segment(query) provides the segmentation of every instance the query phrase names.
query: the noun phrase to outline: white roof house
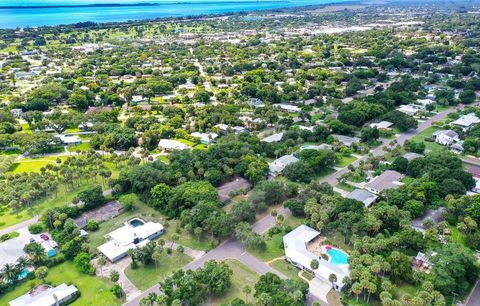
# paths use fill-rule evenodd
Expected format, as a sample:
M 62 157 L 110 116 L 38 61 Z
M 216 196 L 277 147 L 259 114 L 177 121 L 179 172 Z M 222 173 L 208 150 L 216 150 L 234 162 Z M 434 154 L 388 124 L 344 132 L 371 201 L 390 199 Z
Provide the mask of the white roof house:
M 480 119 L 477 117 L 475 113 L 470 113 L 465 115 L 464 115 L 459 118 L 451 123 L 453 125 L 458 126 L 466 130 L 468 129 L 473 125 L 480 123 Z
M 332 273 L 336 275 L 337 279 L 334 289 L 340 291 L 343 286 L 343 281 L 344 277 L 349 275 L 349 270 L 347 265 L 339 266 L 332 263 L 311 252 L 307 248 L 307 244 L 320 235 L 321 233 L 305 225 L 301 225 L 283 237 L 285 256 L 287 260 L 299 268 L 308 270 L 313 272 L 316 277 L 330 284 L 329 277 Z M 310 264 L 315 258 L 319 263 L 319 267 L 314 270 L 311 269 Z
M 409 104 L 407 105 L 401 105 L 397 110 L 406 114 L 409 115 L 413 116 L 422 111 L 425 111 L 425 107 L 423 105 Z
M 200 139 L 200 143 L 205 144 L 209 144 L 213 142 L 218 136 L 218 134 L 216 133 L 210 132 L 212 133 L 205 133 L 195 132 L 190 135 L 192 136 Z
M 281 173 L 288 165 L 295 163 L 299 161 L 299 159 L 292 155 L 286 155 L 277 159 L 270 163 L 269 164 L 269 169 L 271 174 L 273 175 Z
M 22 257 L 26 257 L 28 256 L 24 251 L 24 243 L 18 239 L 14 238 L 15 239 L 10 239 L 4 242 L 0 243 L 0 268 L 8 264 L 12 265 L 16 264 L 17 260 Z
M 384 129 L 389 129 L 393 124 L 392 122 L 386 121 L 380 121 L 382 122 L 372 123 L 370 125 L 371 128 Z
M 297 106 L 289 104 L 278 104 L 277 107 L 279 107 L 282 111 L 294 113 L 295 112 L 300 112 L 301 110 L 301 108 Z
M 187 149 L 191 148 L 187 145 L 179 141 L 168 139 L 161 139 L 159 142 L 158 146 L 159 148 L 160 149 L 168 151 L 181 150 Z
M 78 289 L 73 285 L 67 285 L 64 283 L 56 287 L 52 287 L 48 285 L 41 285 L 34 288 L 25 294 L 9 302 L 9 306 L 49 306 L 60 305 L 64 304 L 74 298 L 78 294 Z
M 456 142 L 460 142 L 459 134 L 452 130 L 438 130 L 440 131 L 435 131 L 432 135 L 437 143 L 441 144 L 442 145 L 449 146 Z
M 135 226 L 128 222 L 126 222 L 124 226 L 119 228 L 105 236 L 109 241 L 99 246 L 98 250 L 104 254 L 112 263 L 126 256 L 128 250 L 133 248 L 142 247 L 151 240 L 157 237 L 163 233 L 164 229 L 162 224 L 154 222 L 142 222 L 143 224 Z
M 60 139 L 64 145 L 74 145 L 82 143 L 82 141 L 79 136 L 73 135 L 66 135 L 60 134 L 55 136 Z
M 264 138 L 261 140 L 262 142 L 271 143 L 280 141 L 283 137 L 284 133 L 282 132 L 280 133 L 274 134 L 265 138 Z

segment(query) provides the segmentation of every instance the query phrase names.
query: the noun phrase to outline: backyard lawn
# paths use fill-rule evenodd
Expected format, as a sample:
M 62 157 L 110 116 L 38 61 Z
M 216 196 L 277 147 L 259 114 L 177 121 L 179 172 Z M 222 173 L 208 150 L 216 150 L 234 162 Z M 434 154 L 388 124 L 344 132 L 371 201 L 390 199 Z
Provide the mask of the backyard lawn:
M 74 284 L 81 293 L 80 297 L 73 303 L 70 305 L 79 306 L 88 306 L 92 305 L 92 300 L 97 305 L 113 306 L 122 304 L 122 301 L 115 298 L 109 290 L 112 284 L 108 281 L 101 278 L 80 273 L 74 266 L 72 262 L 67 261 L 48 270 L 48 276 L 46 277 L 46 281 L 56 286 L 63 283 L 70 284 Z M 26 281 L 16 286 L 14 290 L 0 295 L 0 305 L 8 305 L 8 302 L 28 292 L 33 286 L 42 283 L 37 279 L 34 280 Z
M 78 145 L 68 146 L 67 148 L 69 152 L 84 151 L 88 151 L 92 148 L 90 144 L 91 143 L 85 142 Z
M 426 151 L 437 151 L 445 149 L 445 146 L 440 145 L 435 142 L 427 141 L 425 141 L 425 138 L 431 138 L 432 134 L 436 131 L 440 130 L 441 128 L 435 126 L 431 126 L 423 131 L 412 138 L 412 141 L 414 141 L 418 142 L 423 141 L 425 143 L 426 147 Z
M 192 261 L 192 258 L 185 254 L 179 253 L 175 251 L 170 255 L 168 255 L 165 250 L 162 254 L 162 258 L 157 266 L 154 264 L 146 266 L 141 265 L 135 269 L 128 267 L 125 271 L 128 278 L 137 288 L 141 290 L 145 290 L 158 283 L 167 277 L 175 271 L 181 268 L 187 264 Z
M 244 293 L 242 292 L 242 288 L 246 285 L 250 286 L 253 290 L 254 284 L 258 281 L 259 275 L 241 262 L 237 260 L 231 259 L 224 260 L 233 272 L 232 279 L 232 286 L 228 292 L 222 297 L 210 298 L 207 304 L 210 305 L 220 305 L 231 301 L 236 298 L 240 298 L 248 302 L 252 302 L 254 297 L 246 297 Z

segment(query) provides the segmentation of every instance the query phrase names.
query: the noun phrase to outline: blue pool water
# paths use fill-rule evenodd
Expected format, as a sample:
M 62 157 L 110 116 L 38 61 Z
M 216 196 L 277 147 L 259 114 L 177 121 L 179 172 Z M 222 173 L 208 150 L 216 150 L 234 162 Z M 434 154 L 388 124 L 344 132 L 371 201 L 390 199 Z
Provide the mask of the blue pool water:
M 21 280 L 25 278 L 29 273 L 29 271 L 25 269 L 23 270 L 22 270 L 19 274 L 17 278 L 17 280 Z
M 144 222 L 138 219 L 134 219 L 130 221 L 129 220 L 130 225 L 134 227 L 136 227 L 140 226 L 144 224 Z
M 66 24 L 89 21 L 100 22 L 113 22 L 156 18 L 161 17 L 179 17 L 209 14 L 217 14 L 255 10 L 265 10 L 310 5 L 316 5 L 348 1 L 347 0 L 232 0 L 0 0 L 0 28 L 9 28 Z M 97 6 L 90 6 L 95 3 Z
M 335 265 L 339 265 L 348 264 L 349 255 L 344 252 L 340 250 L 336 249 L 329 249 L 331 250 L 327 250 L 327 252 L 330 257 L 330 262 Z

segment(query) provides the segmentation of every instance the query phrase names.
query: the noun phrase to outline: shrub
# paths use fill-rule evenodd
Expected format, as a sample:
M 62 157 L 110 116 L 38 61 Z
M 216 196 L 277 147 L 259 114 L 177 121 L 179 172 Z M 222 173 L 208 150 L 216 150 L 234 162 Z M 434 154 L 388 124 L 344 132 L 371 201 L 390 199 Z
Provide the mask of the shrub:
M 97 221 L 93 220 L 89 220 L 87 224 L 87 226 L 86 226 L 88 231 L 95 231 L 99 229 L 99 225 Z
M 120 285 L 116 284 L 115 285 L 114 284 L 110 290 L 116 297 L 120 299 L 121 298 L 124 296 L 124 292 Z
M 113 270 L 110 273 L 110 280 L 113 282 L 117 282 L 119 279 L 119 273 L 117 271 Z
M 44 224 L 40 223 L 36 223 L 29 226 L 28 229 L 31 234 L 38 234 L 45 231 L 46 229 Z

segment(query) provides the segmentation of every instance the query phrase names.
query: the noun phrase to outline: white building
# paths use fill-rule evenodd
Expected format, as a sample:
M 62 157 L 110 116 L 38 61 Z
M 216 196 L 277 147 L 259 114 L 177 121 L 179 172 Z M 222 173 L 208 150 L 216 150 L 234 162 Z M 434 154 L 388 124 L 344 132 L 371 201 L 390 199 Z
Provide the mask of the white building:
M 347 198 L 356 200 L 361 202 L 366 206 L 364 207 L 368 207 L 370 206 L 377 200 L 378 196 L 366 190 L 360 189 L 356 189 L 346 195 L 345 197 Z
M 299 159 L 292 155 L 286 155 L 277 159 L 270 163 L 269 164 L 269 169 L 271 174 L 274 175 L 280 174 L 288 165 L 293 164 L 299 161 Z
M 82 141 L 79 136 L 73 135 L 66 135 L 60 134 L 55 136 L 60 139 L 63 145 L 69 146 L 70 145 L 77 145 L 82 143 Z
M 307 245 L 313 240 L 319 236 L 321 233 L 305 225 L 301 225 L 283 237 L 284 248 L 286 260 L 301 269 L 312 272 L 316 277 L 324 282 L 331 284 L 328 277 L 332 274 L 336 274 L 337 280 L 334 284 L 333 288 L 338 291 L 342 290 L 344 277 L 348 276 L 349 274 L 348 264 L 341 265 L 337 265 L 330 262 L 313 253 L 307 249 Z M 316 269 L 312 269 L 310 265 L 313 259 L 319 261 L 319 267 Z
M 421 105 L 411 104 L 407 104 L 409 105 L 401 105 L 397 110 L 405 114 L 412 116 L 414 116 L 421 112 L 425 111 L 425 107 Z
M 52 287 L 48 285 L 40 285 L 32 289 L 25 294 L 9 302 L 9 306 L 53 306 L 62 305 L 66 304 L 73 299 L 78 295 L 78 289 L 73 285 L 67 285 L 64 283 L 56 287 Z
M 283 111 L 291 113 L 297 113 L 301 111 L 301 108 L 297 106 L 288 104 L 278 104 L 277 107 L 278 107 Z
M 5 242 L 0 243 L 0 268 L 3 268 L 6 264 L 15 265 L 18 259 L 22 257 L 29 257 L 24 251 L 24 243 L 18 239 L 14 238 L 5 241 Z
M 370 127 L 373 128 L 382 129 L 386 129 L 384 130 L 390 129 L 393 124 L 392 122 L 386 121 L 380 121 L 382 122 L 372 123 L 371 122 Z
M 459 135 L 455 132 L 452 130 L 441 130 L 434 132 L 432 135 L 436 142 L 442 145 L 449 146 L 460 141 Z
M 464 115 L 459 118 L 451 123 L 451 125 L 454 125 L 460 127 L 465 131 L 466 131 L 471 127 L 476 124 L 480 123 L 480 119 L 477 117 L 475 113 L 470 113 L 465 115 Z
M 370 192 L 374 194 L 378 194 L 387 189 L 394 189 L 399 187 L 404 184 L 400 180 L 404 177 L 401 173 L 391 170 L 387 170 L 380 175 L 376 177 L 365 185 L 366 189 Z
M 183 150 L 191 148 L 187 145 L 179 141 L 168 139 L 161 139 L 158 145 L 158 149 L 168 151 Z
M 112 262 L 119 260 L 127 255 L 128 250 L 145 246 L 150 241 L 161 235 L 165 229 L 162 224 L 154 222 L 145 222 L 139 218 L 135 218 L 127 222 L 126 222 L 124 226 L 119 228 L 105 236 L 109 241 L 99 246 L 98 250 L 102 253 Z
M 206 133 L 195 132 L 190 135 L 192 136 L 200 139 L 200 143 L 205 144 L 210 144 L 218 137 L 218 133 L 212 133 L 214 132 Z

